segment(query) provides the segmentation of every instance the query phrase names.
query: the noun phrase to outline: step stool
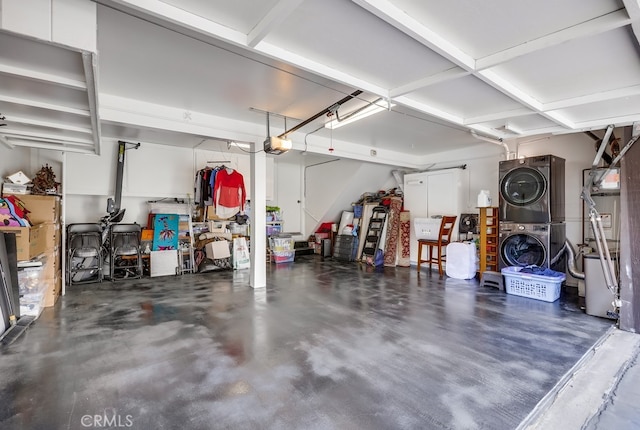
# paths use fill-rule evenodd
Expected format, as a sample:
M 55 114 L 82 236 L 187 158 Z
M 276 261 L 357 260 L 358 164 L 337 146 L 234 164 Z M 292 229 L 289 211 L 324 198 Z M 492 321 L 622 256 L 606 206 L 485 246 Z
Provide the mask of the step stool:
M 504 285 L 504 281 L 503 276 L 500 272 L 490 271 L 486 271 L 482 273 L 480 285 L 481 287 L 485 287 L 484 286 L 497 288 L 501 291 L 505 291 Z

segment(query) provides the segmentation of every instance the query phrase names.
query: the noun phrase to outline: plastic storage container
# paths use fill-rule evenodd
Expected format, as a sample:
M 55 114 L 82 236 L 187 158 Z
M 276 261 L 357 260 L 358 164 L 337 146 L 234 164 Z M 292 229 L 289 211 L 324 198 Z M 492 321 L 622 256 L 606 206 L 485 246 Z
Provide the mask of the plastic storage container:
M 492 201 L 489 190 L 480 190 L 480 191 L 477 198 L 477 206 L 480 207 L 490 207 L 492 202 Z
M 293 262 L 295 257 L 295 251 L 272 251 L 271 256 L 272 254 L 272 259 L 274 263 L 284 263 Z
M 272 261 L 276 263 L 280 263 L 293 262 L 295 257 L 294 244 L 296 243 L 292 237 L 270 237 L 269 240 L 270 249 L 271 251 Z
M 416 239 L 437 240 L 439 235 L 440 227 L 442 222 L 442 218 L 414 218 L 414 226 Z
M 558 272 L 553 276 L 547 276 L 524 273 L 520 273 L 523 267 L 505 267 L 501 271 L 505 278 L 505 289 L 508 294 L 531 298 L 548 302 L 554 302 L 560 297 L 561 285 L 566 278 L 566 274 Z
M 30 267 L 18 270 L 18 275 L 20 314 L 33 316 L 37 318 L 43 310 L 45 303 L 45 294 L 47 290 L 47 284 L 43 278 L 44 266 Z

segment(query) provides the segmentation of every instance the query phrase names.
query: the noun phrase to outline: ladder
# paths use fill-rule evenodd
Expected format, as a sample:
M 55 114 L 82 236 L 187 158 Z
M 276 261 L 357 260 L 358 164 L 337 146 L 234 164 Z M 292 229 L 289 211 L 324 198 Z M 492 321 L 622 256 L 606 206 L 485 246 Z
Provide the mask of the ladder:
M 362 260 L 373 265 L 376 251 L 378 249 L 380 242 L 387 215 L 387 208 L 383 206 L 377 206 L 373 208 L 372 213 L 365 238 L 363 251 L 362 252 Z

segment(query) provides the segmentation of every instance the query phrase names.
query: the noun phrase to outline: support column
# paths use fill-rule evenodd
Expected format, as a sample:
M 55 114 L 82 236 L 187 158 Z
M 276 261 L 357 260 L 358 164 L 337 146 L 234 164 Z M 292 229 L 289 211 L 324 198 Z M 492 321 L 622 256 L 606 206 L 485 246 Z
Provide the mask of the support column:
M 251 248 L 250 257 L 251 263 L 250 284 L 253 289 L 266 287 L 266 179 L 266 154 L 262 151 L 256 152 L 256 148 L 259 144 L 255 144 L 250 158 L 251 163 Z
M 620 329 L 636 333 L 640 333 L 640 282 L 640 264 L 640 220 L 637 216 L 640 212 L 640 145 L 636 142 L 621 159 L 621 224 L 620 259 L 620 297 L 621 301 L 620 316 Z M 623 140 L 624 144 L 632 138 L 632 127 L 625 127 Z

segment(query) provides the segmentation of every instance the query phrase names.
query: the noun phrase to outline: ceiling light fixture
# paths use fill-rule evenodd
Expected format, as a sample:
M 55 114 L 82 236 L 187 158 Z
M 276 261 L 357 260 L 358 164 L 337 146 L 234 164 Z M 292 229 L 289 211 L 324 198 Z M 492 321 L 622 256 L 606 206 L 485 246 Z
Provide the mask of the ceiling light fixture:
M 506 130 L 519 135 L 523 134 L 523 131 L 512 125 L 507 122 L 504 127 L 505 129 Z
M 229 141 L 228 144 L 228 149 L 233 146 L 240 148 L 249 149 L 251 149 L 251 145 L 246 143 L 240 143 L 233 141 Z
M 337 118 L 326 123 L 324 126 L 330 129 L 335 129 L 365 118 L 372 115 L 389 109 L 396 106 L 395 104 L 384 104 L 383 99 L 378 99 L 365 107 L 355 111 L 347 116 L 343 119 Z M 336 116 L 338 116 L 337 109 L 336 111 Z

